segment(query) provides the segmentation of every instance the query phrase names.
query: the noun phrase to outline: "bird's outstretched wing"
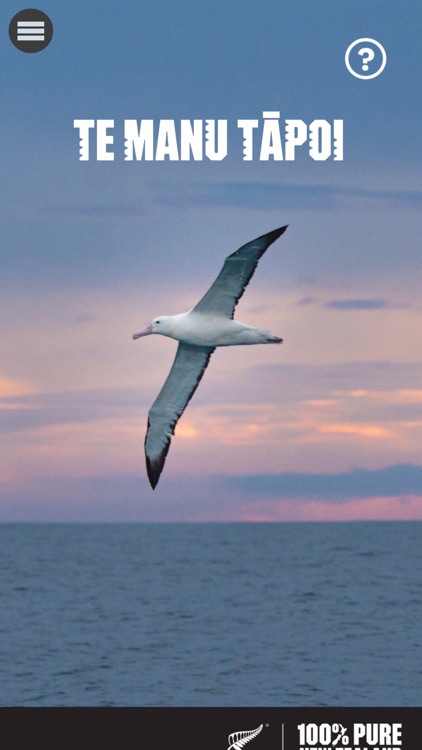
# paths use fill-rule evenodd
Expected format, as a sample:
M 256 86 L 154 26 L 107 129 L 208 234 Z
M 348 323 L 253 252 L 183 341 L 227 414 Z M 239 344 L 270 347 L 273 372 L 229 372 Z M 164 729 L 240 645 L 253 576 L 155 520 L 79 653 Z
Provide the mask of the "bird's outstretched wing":
M 153 490 L 157 484 L 164 465 L 176 424 L 194 393 L 205 371 L 214 348 L 203 346 L 195 346 L 180 342 L 178 348 L 177 353 L 169 374 L 148 415 L 148 427 L 145 442 L 145 452 L 148 477 Z
M 233 318 L 235 307 L 255 271 L 259 260 L 268 247 L 288 228 L 284 226 L 266 234 L 244 245 L 226 258 L 219 275 L 206 293 L 193 309 L 195 312 L 208 313 Z

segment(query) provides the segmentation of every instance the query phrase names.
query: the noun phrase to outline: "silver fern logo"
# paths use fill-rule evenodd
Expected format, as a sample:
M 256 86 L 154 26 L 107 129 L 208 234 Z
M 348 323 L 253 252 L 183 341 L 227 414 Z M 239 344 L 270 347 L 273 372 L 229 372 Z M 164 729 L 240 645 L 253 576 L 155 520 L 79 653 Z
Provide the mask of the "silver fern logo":
M 257 736 L 261 732 L 263 728 L 263 723 L 257 728 L 252 730 L 238 731 L 230 734 L 228 738 L 229 746 L 228 750 L 241 750 L 245 744 L 249 742 Z

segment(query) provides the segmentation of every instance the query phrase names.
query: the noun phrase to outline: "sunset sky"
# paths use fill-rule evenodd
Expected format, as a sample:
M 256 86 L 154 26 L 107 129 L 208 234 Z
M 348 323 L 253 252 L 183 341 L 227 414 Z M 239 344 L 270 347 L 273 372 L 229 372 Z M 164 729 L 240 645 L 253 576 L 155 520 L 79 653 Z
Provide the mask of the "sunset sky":
M 2 200 L 1 204 L 0 521 L 299 521 L 422 518 L 422 426 L 421 97 L 420 32 L 422 8 L 410 0 L 385 7 L 384 0 L 315 3 L 310 0 L 229 0 L 136 3 L 53 1 L 37 6 L 51 17 L 55 33 L 50 46 L 38 54 L 24 54 L 13 47 L 8 38 L 8 23 L 21 6 L 5 0 L 0 10 Z M 215 279 L 226 256 L 248 241 L 286 223 L 290 228 L 266 253 L 236 311 L 236 318 L 283 336 L 283 345 L 228 348 L 215 351 L 200 387 L 180 421 L 157 489 L 153 493 L 146 478 L 143 447 L 148 411 L 170 368 L 178 344 L 158 335 L 134 342 L 130 336 L 158 314 L 174 314 L 191 308 Z M 123 120 L 200 119 L 226 119 L 229 124 L 229 154 L 223 161 L 123 161 Z M 283 119 L 344 121 L 344 161 L 313 161 L 305 144 L 294 161 L 243 161 L 237 119 L 262 119 L 263 111 L 278 111 Z M 74 119 L 115 120 L 115 161 L 79 161 L 79 142 Z M 343 58 L 350 43 L 359 38 L 375 38 L 387 49 L 387 68 L 375 79 L 361 80 L 349 74 Z

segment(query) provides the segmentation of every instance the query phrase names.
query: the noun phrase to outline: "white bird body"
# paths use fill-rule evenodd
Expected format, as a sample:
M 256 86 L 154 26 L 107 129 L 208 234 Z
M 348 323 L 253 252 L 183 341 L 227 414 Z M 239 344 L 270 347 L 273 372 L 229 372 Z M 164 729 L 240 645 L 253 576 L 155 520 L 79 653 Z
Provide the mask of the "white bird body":
M 233 319 L 235 307 L 251 278 L 263 253 L 286 229 L 286 225 L 248 243 L 227 257 L 218 277 L 194 308 L 178 315 L 157 317 L 142 331 L 133 335 L 134 339 L 153 334 L 160 334 L 177 340 L 179 344 L 176 356 L 170 372 L 148 415 L 148 426 L 145 442 L 146 465 L 150 484 L 154 490 L 159 479 L 176 425 L 201 380 L 215 347 L 258 344 L 281 343 L 283 339 L 273 335 L 268 329 L 259 329 Z
M 191 310 L 190 311 L 172 316 L 160 316 L 154 319 L 151 324 L 151 330 L 146 333 L 135 334 L 135 338 L 150 334 L 160 334 L 194 346 L 206 346 L 213 347 L 275 343 L 280 343 L 281 339 L 275 336 L 267 329 L 258 329 L 240 321 L 217 315 L 209 315 Z

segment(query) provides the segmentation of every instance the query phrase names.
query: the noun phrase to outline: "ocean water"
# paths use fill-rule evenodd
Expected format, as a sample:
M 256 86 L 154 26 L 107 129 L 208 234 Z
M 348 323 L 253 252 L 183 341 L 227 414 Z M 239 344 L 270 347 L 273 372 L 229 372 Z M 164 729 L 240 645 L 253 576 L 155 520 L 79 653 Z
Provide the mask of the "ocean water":
M 0 706 L 420 706 L 422 697 L 422 523 L 270 524 L 218 524 L 0 525 Z

